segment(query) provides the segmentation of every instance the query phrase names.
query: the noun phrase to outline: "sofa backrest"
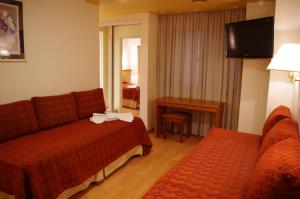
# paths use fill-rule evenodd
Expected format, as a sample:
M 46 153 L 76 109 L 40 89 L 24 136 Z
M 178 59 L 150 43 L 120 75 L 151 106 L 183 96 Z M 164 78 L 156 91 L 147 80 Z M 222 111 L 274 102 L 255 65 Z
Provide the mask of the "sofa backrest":
M 288 118 L 292 119 L 292 115 L 290 109 L 288 107 L 281 105 L 274 109 L 269 115 L 264 124 L 262 135 L 262 139 L 264 139 L 267 134 L 277 122 L 283 119 Z
M 292 138 L 299 140 L 299 133 L 298 126 L 297 122 L 291 119 L 287 118 L 282 120 L 281 120 L 274 125 L 272 129 L 268 132 L 263 140 L 261 145 L 260 147 L 259 156 L 260 156 L 269 148 L 273 145 L 285 139 Z
M 32 100 L 37 119 L 40 129 L 46 129 L 55 127 L 68 123 L 78 120 L 76 107 L 76 103 L 73 95 L 71 94 L 65 94 L 63 95 L 52 96 L 40 97 L 33 97 Z
M 300 142 L 292 138 L 290 138 L 279 142 L 269 148 L 261 157 L 257 163 L 253 172 L 248 186 L 247 195 L 247 199 L 268 199 L 281 198 L 292 199 L 300 198 Z
M 94 113 L 104 113 L 106 109 L 102 87 L 92 90 L 76 92 L 69 94 L 50 96 L 34 97 L 30 100 L 26 100 L 0 105 L 0 143 L 25 135 L 37 132 L 40 130 L 44 130 L 62 125 L 84 118 L 90 117 Z
M 21 136 L 31 134 L 38 131 L 39 129 L 34 110 L 31 101 L 27 100 L 22 100 L 24 101 L 20 101 L 12 103 L 1 105 L 0 106 L 0 143 L 11 139 L 20 137 Z
M 73 96 L 74 95 L 76 102 L 78 117 L 82 119 L 83 118 L 91 117 L 93 113 L 104 113 L 106 110 L 105 102 L 104 99 L 103 90 L 102 88 L 98 88 L 93 90 L 77 92 L 72 92 Z

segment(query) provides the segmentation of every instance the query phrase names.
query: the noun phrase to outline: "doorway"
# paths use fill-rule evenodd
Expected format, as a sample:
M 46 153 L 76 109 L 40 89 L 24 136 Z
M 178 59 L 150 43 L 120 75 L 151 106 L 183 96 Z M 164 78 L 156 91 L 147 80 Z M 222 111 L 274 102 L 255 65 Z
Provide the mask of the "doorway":
M 132 112 L 135 116 L 139 116 L 140 100 L 140 93 L 139 76 L 140 54 L 141 38 L 122 38 L 122 51 L 121 80 L 121 84 L 122 92 L 120 96 L 121 98 L 121 107 L 120 112 Z
M 136 116 L 140 115 L 140 77 L 139 73 L 140 63 L 140 49 L 142 41 L 140 33 L 141 29 L 141 24 L 135 24 L 133 25 L 122 25 L 102 27 L 101 26 L 99 35 L 100 43 L 100 61 L 99 70 L 100 80 L 99 84 L 104 90 L 104 92 L 106 103 L 110 111 L 119 112 L 131 112 Z

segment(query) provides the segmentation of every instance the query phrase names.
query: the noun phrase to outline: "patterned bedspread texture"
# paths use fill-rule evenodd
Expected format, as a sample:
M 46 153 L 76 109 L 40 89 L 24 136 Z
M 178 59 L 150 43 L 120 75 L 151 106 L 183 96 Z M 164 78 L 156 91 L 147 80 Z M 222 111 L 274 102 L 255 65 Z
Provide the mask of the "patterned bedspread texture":
M 135 118 L 133 123 L 118 121 L 107 122 L 100 125 L 95 124 L 86 119 L 30 135 L 16 139 L 0 144 L 0 190 L 9 194 L 15 195 L 16 199 L 54 199 L 65 190 L 80 184 L 95 174 L 123 154 L 138 145 L 142 145 L 144 150 L 144 156 L 149 153 L 152 145 L 149 136 L 141 119 Z
M 138 102 L 139 104 L 140 100 L 140 87 L 136 86 L 138 87 L 133 86 L 129 84 L 123 83 L 123 89 L 122 87 L 123 93 L 122 91 L 123 99 L 125 99 L 132 100 Z
M 259 147 L 261 143 L 261 138 L 260 136 L 243 133 L 239 133 L 232 131 L 221 129 L 212 129 L 202 141 L 198 145 L 195 150 L 191 153 L 165 175 L 144 195 L 143 199 L 197 199 L 242 199 L 246 198 L 247 185 L 249 181 L 257 159 Z

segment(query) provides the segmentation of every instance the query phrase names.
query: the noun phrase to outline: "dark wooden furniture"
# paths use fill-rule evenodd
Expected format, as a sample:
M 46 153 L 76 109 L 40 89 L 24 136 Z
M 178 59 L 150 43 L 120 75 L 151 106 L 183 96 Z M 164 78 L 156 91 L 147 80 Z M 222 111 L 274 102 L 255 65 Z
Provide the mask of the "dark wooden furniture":
M 165 138 L 166 140 L 168 131 L 167 131 L 169 121 L 172 125 L 171 126 L 172 131 L 174 131 L 174 124 L 176 124 L 180 127 L 179 130 L 180 136 L 180 140 L 179 140 L 182 144 L 185 128 L 186 130 L 186 136 L 190 135 L 191 131 L 191 116 L 189 113 L 177 112 L 170 112 L 172 113 L 167 113 L 163 115 L 163 128 L 164 140 Z
M 162 98 L 158 98 L 156 101 L 157 120 L 156 123 L 156 135 L 157 137 L 161 135 L 162 133 L 162 126 L 163 116 L 167 111 L 167 107 L 172 108 L 197 111 L 210 112 L 214 114 L 215 115 L 215 119 L 214 121 L 215 127 L 222 127 L 222 114 L 224 102 L 210 101 L 191 99 L 182 98 L 170 97 L 164 97 Z

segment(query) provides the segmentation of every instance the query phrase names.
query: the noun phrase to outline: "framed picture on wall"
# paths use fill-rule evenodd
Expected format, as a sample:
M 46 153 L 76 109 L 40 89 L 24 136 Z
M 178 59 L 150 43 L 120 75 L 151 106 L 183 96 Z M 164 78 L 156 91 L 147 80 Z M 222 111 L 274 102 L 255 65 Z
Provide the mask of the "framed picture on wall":
M 24 41 L 23 20 L 23 7 L 22 2 L 18 1 L 10 0 L 0 0 L 0 61 L 15 60 L 25 60 L 24 45 Z

